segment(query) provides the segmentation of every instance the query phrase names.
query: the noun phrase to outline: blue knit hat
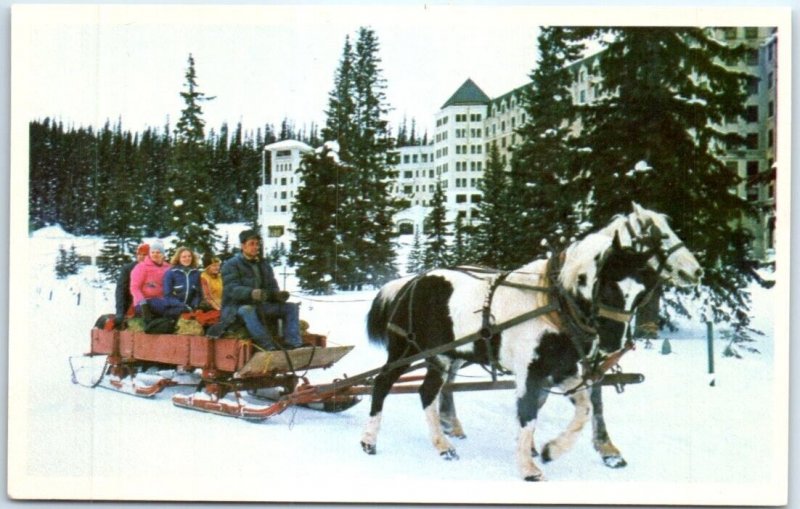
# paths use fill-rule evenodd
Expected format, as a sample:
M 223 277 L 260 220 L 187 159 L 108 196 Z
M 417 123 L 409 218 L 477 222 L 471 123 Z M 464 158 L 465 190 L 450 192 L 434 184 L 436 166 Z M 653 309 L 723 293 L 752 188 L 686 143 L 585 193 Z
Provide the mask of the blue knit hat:
M 163 244 L 161 240 L 156 240 L 150 243 L 150 253 L 152 253 L 155 251 L 161 252 L 163 254 L 165 253 Z

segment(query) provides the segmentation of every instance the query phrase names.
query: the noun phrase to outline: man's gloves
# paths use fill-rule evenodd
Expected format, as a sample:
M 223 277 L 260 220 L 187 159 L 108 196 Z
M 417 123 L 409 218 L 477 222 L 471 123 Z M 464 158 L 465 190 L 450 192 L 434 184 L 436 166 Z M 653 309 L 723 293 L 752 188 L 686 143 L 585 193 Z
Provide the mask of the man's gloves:
M 285 291 L 278 291 L 269 293 L 264 290 L 260 289 L 255 289 L 251 291 L 251 296 L 254 301 L 259 302 L 271 302 L 282 303 L 287 301 L 290 296 L 289 292 Z
M 270 296 L 270 301 L 282 303 L 287 301 L 290 297 L 290 293 L 286 291 L 275 291 Z

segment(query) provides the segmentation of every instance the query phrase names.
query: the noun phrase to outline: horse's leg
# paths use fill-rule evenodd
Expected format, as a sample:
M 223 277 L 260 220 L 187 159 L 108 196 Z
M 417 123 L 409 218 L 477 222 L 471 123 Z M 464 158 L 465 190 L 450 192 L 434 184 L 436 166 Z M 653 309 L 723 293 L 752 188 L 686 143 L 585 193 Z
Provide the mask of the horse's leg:
M 452 391 L 445 388 L 440 392 L 439 399 L 440 421 L 444 433 L 450 436 L 463 439 L 466 435 L 456 413 Z M 454 360 L 450 365 L 446 380 L 447 385 L 455 380 L 458 370 L 463 366 L 464 360 Z
M 532 458 L 536 456 L 534 440 L 535 425 L 539 410 L 546 399 L 546 394 L 543 390 L 543 381 L 538 377 L 531 376 L 530 370 L 525 378 L 517 376 L 518 393 L 517 398 L 517 410 L 520 426 L 517 447 L 517 462 L 521 474 L 526 481 L 544 481 L 544 475 Z
M 382 412 L 384 401 L 393 385 L 406 369 L 404 365 L 392 370 L 380 373 L 376 376 L 372 391 L 370 417 L 361 438 L 361 446 L 365 453 L 373 455 L 376 454 L 376 449 L 377 437 L 380 427 Z M 394 360 L 390 358 L 389 363 Z
M 592 413 L 592 406 L 588 392 L 588 390 L 580 389 L 568 397 L 573 404 L 575 411 L 573 418 L 565 430 L 557 437 L 546 444 L 541 455 L 544 462 L 549 462 L 561 456 L 572 448 L 580 433 Z M 569 388 L 576 387 L 580 382 L 580 378 L 575 377 L 570 379 L 559 385 L 564 388 Z
M 433 360 L 433 365 L 428 368 L 426 375 L 419 389 L 419 393 L 429 428 L 431 440 L 434 446 L 442 457 L 447 460 L 459 459 L 455 449 L 450 443 L 445 436 L 441 426 L 438 399 L 444 380 L 442 373 L 441 365 Z
M 602 386 L 598 385 L 594 385 L 591 390 L 591 402 L 594 410 L 592 419 L 593 435 L 593 443 L 594 447 L 600 454 L 605 464 L 612 468 L 619 468 L 624 467 L 628 464 L 623 458 L 620 452 L 611 441 L 607 432 L 603 414 L 602 391 Z

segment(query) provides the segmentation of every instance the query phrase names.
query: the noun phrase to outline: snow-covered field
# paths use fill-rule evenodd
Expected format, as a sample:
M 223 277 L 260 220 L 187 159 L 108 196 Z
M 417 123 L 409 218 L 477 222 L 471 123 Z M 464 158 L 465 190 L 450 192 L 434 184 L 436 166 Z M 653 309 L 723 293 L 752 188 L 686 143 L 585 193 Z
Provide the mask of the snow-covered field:
M 22 314 L 11 314 L 9 459 L 10 494 L 34 498 L 231 500 L 462 503 L 618 503 L 691 504 L 724 503 L 736 505 L 779 503 L 785 495 L 788 388 L 787 335 L 775 333 L 776 290 L 753 289 L 755 326 L 767 334 L 756 343 L 760 354 L 747 353 L 740 359 L 721 357 L 725 341 L 715 341 L 715 386 L 709 384 L 704 323 L 687 323 L 679 332 L 668 335 L 673 353 L 662 356 L 660 339 L 651 350 L 640 347 L 622 360 L 625 371 L 644 373 L 646 381 L 619 394 L 607 387 L 605 413 L 610 435 L 629 463 L 623 470 L 606 468 L 592 447 L 588 426 L 571 452 L 543 468 L 549 482 L 533 484 L 520 481 L 514 457 L 517 430 L 514 391 L 458 393 L 455 397 L 468 438 L 454 441 L 461 460 L 442 461 L 430 444 L 418 396 L 392 394 L 387 400 L 376 456 L 365 456 L 358 443 L 369 411 L 369 397 L 344 413 L 330 414 L 294 407 L 265 422 L 256 423 L 175 408 L 169 398 L 177 389 L 169 389 L 149 400 L 71 384 L 68 358 L 89 350 L 89 330 L 98 315 L 113 311 L 113 286 L 99 283 L 93 266 L 84 267 L 79 275 L 57 281 L 53 271 L 59 243 L 68 249 L 73 241 L 81 254 L 95 254 L 103 243 L 97 239 L 66 239 L 57 228 L 37 231 L 29 240 L 29 286 L 12 290 L 23 303 Z M 329 335 L 329 343 L 355 345 L 354 351 L 329 370 L 309 373 L 313 383 L 381 366 L 386 354 L 367 343 L 363 321 L 374 293 L 370 291 L 309 299 L 295 291 L 293 298 L 302 302 L 301 314 L 313 331 Z M 573 409 L 563 397 L 551 396 L 539 420 L 536 435 L 538 445 L 556 436 L 567 424 Z

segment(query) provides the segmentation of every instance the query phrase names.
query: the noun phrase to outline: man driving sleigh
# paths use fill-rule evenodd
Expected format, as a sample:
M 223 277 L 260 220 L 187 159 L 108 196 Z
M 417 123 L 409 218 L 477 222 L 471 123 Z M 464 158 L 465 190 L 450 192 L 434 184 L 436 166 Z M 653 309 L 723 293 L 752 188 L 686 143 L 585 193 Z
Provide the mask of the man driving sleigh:
M 280 290 L 272 268 L 268 261 L 261 256 L 261 237 L 255 230 L 247 229 L 240 234 L 241 251 L 222 265 L 223 293 L 220 323 L 214 327 L 214 332 L 209 331 L 209 336 L 218 337 L 241 317 L 254 343 L 265 350 L 293 349 L 302 346 L 299 322 L 299 304 L 287 302 L 290 296 L 288 292 Z M 277 318 L 282 319 L 284 341 L 282 346 L 278 345 L 266 325 L 267 320 Z

